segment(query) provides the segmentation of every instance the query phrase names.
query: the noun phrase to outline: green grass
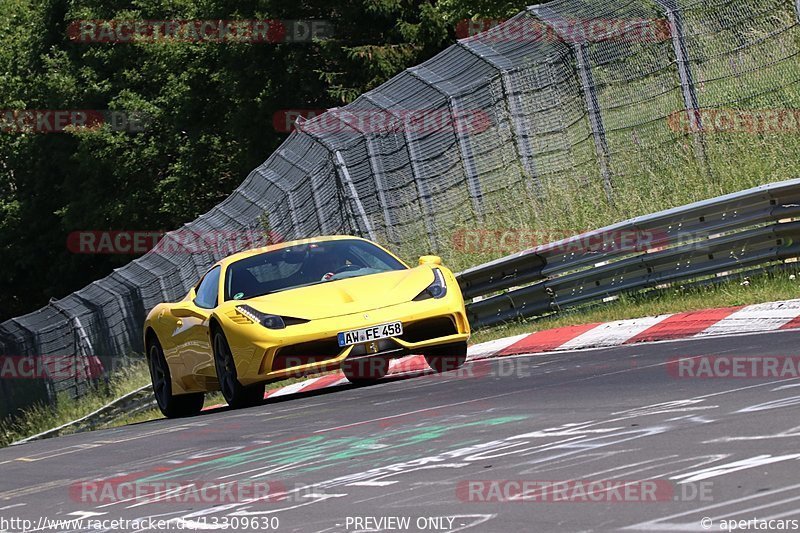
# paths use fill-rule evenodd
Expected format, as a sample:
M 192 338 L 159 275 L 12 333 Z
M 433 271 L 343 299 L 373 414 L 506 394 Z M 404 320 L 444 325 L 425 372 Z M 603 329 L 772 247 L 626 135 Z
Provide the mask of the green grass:
M 82 417 L 98 409 L 114 399 L 128 393 L 149 383 L 150 379 L 146 363 L 142 361 L 131 365 L 118 372 L 112 377 L 107 386 L 94 391 L 76 400 L 64 395 L 59 396 L 55 405 L 46 405 L 36 404 L 24 410 L 17 416 L 13 418 L 7 418 L 0 421 L 0 447 L 4 447 L 15 441 L 53 428 Z M 69 433 L 71 429 L 64 432 Z

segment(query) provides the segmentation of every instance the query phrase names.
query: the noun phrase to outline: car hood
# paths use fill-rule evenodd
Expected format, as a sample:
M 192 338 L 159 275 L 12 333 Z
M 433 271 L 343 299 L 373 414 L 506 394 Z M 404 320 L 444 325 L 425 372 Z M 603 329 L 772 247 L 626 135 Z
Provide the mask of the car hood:
M 322 283 L 310 286 L 287 290 L 234 303 L 245 303 L 262 312 L 271 314 L 312 320 L 347 315 L 395 305 L 410 301 L 435 280 L 430 267 L 421 266 L 414 268 L 380 273 Z

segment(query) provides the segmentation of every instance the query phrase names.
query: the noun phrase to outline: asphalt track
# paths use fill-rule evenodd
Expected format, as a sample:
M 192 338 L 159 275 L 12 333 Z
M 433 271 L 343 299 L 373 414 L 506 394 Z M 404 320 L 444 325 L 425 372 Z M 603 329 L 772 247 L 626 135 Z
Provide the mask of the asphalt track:
M 304 397 L 270 401 L 245 411 L 215 410 L 187 420 L 159 420 L 121 428 L 40 441 L 0 450 L 0 531 L 20 531 L 9 520 L 31 520 L 30 530 L 48 530 L 41 518 L 97 520 L 49 530 L 126 529 L 102 520 L 148 518 L 164 520 L 173 532 L 182 528 L 210 530 L 325 532 L 352 531 L 675 531 L 719 531 L 725 520 L 772 520 L 773 529 L 793 529 L 791 520 L 800 520 L 800 420 L 800 379 L 697 377 L 677 376 L 673 360 L 678 357 L 799 356 L 798 333 L 790 331 L 478 361 L 457 373 L 396 378 L 368 387 L 346 386 Z M 216 489 L 191 498 L 186 488 L 206 483 L 238 487 L 234 495 Z M 120 488 L 135 485 L 148 492 L 127 498 Z M 598 480 L 615 480 L 603 489 L 580 493 Z M 541 490 L 552 482 L 562 483 L 563 492 Z M 157 492 L 165 481 L 175 482 L 172 492 Z M 738 530 L 758 530 L 761 523 L 751 522 Z M 713 520 L 709 529 L 700 525 L 704 516 Z M 157 531 L 153 521 L 140 530 Z

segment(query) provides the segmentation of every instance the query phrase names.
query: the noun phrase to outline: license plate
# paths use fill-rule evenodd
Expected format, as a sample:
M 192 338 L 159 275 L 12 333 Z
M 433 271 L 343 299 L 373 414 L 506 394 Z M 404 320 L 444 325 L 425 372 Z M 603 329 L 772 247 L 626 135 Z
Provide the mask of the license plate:
M 403 331 L 401 322 L 394 322 L 392 323 L 384 324 L 361 329 L 342 332 L 338 333 L 338 345 L 341 347 L 368 342 L 389 337 L 398 336 L 402 335 Z

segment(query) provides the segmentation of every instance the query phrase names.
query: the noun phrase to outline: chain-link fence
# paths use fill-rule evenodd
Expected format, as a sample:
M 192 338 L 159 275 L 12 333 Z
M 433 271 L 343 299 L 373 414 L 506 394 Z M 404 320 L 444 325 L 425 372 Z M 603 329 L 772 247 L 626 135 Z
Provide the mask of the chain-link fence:
M 297 130 L 221 204 L 178 231 L 200 235 L 221 231 L 259 232 L 268 229 L 286 238 L 341 233 L 359 234 L 393 245 L 417 239 L 434 252 L 442 245 L 443 231 L 458 224 L 476 224 L 519 190 L 535 195 L 576 177 L 614 202 L 617 184 L 649 161 L 676 158 L 683 146 L 691 146 L 692 162 L 715 178 L 707 141 L 708 129 L 743 126 L 735 121 L 773 120 L 772 127 L 788 127 L 786 112 L 746 117 L 732 109 L 788 110 L 800 108 L 800 61 L 799 0 L 558 0 L 528 10 L 476 36 L 465 38 L 428 61 L 407 70 L 348 105 L 298 124 Z M 161 301 L 178 299 L 219 256 L 219 252 L 174 254 L 162 246 L 100 280 L 39 310 L 0 324 L 0 353 L 35 358 L 62 357 L 91 362 L 95 355 L 106 370 L 142 351 L 141 328 L 146 311 Z M 98 379 L 96 372 L 74 372 L 70 378 L 57 374 L 46 380 L 0 379 L 1 415 L 37 400 L 53 401 L 58 391 L 80 396 Z

